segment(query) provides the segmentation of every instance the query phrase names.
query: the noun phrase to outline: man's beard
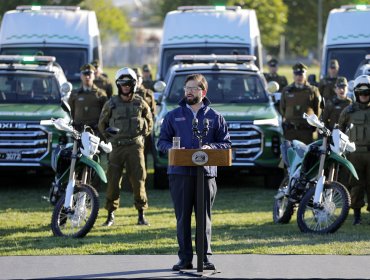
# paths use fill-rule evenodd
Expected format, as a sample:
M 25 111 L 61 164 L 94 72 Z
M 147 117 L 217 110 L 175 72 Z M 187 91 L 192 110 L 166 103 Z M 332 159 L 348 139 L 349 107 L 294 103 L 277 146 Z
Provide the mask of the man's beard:
M 199 96 L 194 97 L 192 100 L 189 100 L 187 97 L 186 99 L 186 103 L 189 105 L 194 105 L 198 103 L 200 103 L 201 100 Z

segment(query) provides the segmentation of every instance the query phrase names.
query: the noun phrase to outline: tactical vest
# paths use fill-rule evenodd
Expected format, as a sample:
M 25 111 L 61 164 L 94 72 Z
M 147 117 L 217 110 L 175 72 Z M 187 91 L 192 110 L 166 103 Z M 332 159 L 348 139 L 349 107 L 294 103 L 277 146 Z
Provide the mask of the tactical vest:
M 145 102 L 140 96 L 134 95 L 132 102 L 123 102 L 119 96 L 112 96 L 110 100 L 111 112 L 111 116 L 109 120 L 109 127 L 115 127 L 120 129 L 119 133 L 112 138 L 112 142 L 116 143 L 121 140 L 128 139 L 126 140 L 134 139 L 147 134 L 148 133 L 148 129 L 145 118 L 142 117 L 144 108 L 143 103 Z
M 351 141 L 355 141 L 357 147 L 358 146 L 366 146 L 370 145 L 370 107 L 367 107 L 367 109 L 360 109 L 357 104 L 354 105 L 354 110 L 349 115 L 349 123 L 353 123 L 354 127 L 350 130 L 349 134 L 350 138 Z
M 312 107 L 315 96 L 313 89 L 309 86 L 305 86 L 302 88 L 290 87 L 284 92 L 285 104 L 285 112 L 284 116 L 287 122 L 291 122 L 295 124 L 306 124 L 306 121 L 302 117 L 304 113 L 311 114 L 315 113 L 313 106 Z

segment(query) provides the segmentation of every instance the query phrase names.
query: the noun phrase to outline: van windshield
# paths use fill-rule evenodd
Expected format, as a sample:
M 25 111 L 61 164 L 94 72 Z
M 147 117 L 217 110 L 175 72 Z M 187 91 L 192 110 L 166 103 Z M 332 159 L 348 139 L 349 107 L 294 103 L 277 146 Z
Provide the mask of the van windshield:
M 223 47 L 197 47 L 179 48 L 165 49 L 163 52 L 161 70 L 161 75 L 160 79 L 162 80 L 165 78 L 167 71 L 174 62 L 174 55 L 185 55 L 190 54 L 194 55 L 215 54 L 221 54 L 225 55 L 236 54 L 243 55 L 250 54 L 249 48 L 245 47 L 227 47 L 221 46 Z
M 12 74 L 0 74 L 0 103 L 21 103 L 44 104 L 56 104 L 60 103 L 61 98 L 57 81 L 53 76 L 49 75 L 44 75 L 18 74 L 16 75 Z
M 261 80 L 259 76 L 246 74 L 224 73 L 217 72 L 217 74 L 213 73 L 203 73 L 208 83 L 208 88 L 207 97 L 213 104 L 228 103 L 255 103 L 268 102 L 268 97 L 265 91 Z M 178 103 L 184 96 L 184 84 L 187 74 L 185 75 L 177 75 L 171 83 L 170 88 L 168 92 L 166 101 L 169 103 Z
M 87 50 L 80 48 L 44 48 L 33 47 L 29 48 L 5 48 L 1 50 L 1 54 L 8 55 L 36 55 L 36 53 L 41 52 L 47 56 L 56 56 L 56 62 L 60 64 L 66 76 L 67 80 L 72 82 L 76 80 L 80 81 L 80 67 L 85 64 L 88 63 L 87 58 Z
M 370 47 L 359 47 L 357 48 L 334 48 L 328 50 L 327 61 L 326 69 L 328 69 L 330 60 L 333 59 L 337 59 L 339 63 L 340 68 L 339 69 L 339 76 L 345 76 L 348 80 L 352 80 L 355 78 L 355 74 L 358 67 L 364 60 L 366 55 L 370 53 Z

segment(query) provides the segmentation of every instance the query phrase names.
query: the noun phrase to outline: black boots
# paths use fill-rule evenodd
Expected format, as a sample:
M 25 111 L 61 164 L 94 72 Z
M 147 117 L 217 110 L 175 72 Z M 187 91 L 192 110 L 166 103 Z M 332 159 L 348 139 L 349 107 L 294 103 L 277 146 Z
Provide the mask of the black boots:
M 103 226 L 105 226 L 109 227 L 113 225 L 114 223 L 114 213 L 113 211 L 109 211 L 108 214 L 107 219 L 103 224 Z
M 353 225 L 357 225 L 361 224 L 361 210 L 360 208 L 356 208 L 352 210 L 354 210 L 354 218 Z
M 149 223 L 145 218 L 143 211 L 144 210 L 138 210 L 138 223 L 136 224 L 141 225 L 149 225 Z

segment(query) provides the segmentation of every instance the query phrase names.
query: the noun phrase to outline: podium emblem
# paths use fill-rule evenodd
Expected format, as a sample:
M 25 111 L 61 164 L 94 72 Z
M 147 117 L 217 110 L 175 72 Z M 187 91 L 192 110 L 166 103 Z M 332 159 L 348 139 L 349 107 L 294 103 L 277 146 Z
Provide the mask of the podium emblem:
M 197 165 L 203 165 L 207 163 L 208 161 L 208 156 L 205 152 L 201 151 L 199 151 L 195 152 L 192 156 L 192 162 Z

